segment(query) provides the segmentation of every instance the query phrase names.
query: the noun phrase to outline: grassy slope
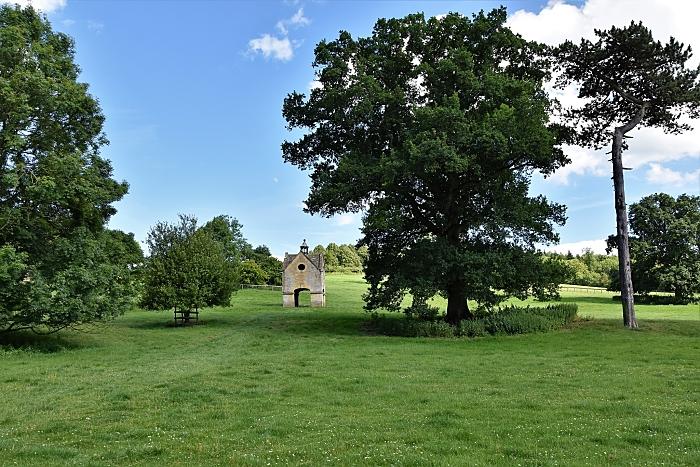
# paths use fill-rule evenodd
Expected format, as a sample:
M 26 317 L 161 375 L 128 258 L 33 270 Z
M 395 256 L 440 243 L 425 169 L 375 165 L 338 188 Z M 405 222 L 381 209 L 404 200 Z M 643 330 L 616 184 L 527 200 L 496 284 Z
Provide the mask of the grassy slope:
M 639 307 L 641 332 L 621 330 L 619 307 L 600 294 L 567 294 L 566 299 L 580 303 L 581 314 L 599 318 L 556 333 L 468 340 L 387 338 L 362 333 L 361 293 L 365 288 L 360 276 L 331 276 L 328 280 L 328 309 L 282 310 L 278 292 L 244 291 L 235 296 L 233 308 L 204 311 L 205 325 L 187 328 L 167 328 L 171 313 L 133 312 L 88 334 L 70 332 L 31 342 L 32 350 L 0 346 L 0 389 L 4 396 L 0 411 L 0 464 L 170 464 L 240 463 L 503 464 L 700 464 L 700 310 L 695 307 Z

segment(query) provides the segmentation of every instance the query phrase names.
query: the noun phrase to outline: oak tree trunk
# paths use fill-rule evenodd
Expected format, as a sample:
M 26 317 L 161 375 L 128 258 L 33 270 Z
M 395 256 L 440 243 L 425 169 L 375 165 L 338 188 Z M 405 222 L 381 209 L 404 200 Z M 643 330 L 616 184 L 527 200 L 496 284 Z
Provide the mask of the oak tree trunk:
M 471 319 L 474 317 L 469 308 L 466 295 L 466 289 L 462 281 L 455 281 L 448 286 L 448 287 L 447 322 L 453 325 L 457 325 L 461 321 L 465 319 Z

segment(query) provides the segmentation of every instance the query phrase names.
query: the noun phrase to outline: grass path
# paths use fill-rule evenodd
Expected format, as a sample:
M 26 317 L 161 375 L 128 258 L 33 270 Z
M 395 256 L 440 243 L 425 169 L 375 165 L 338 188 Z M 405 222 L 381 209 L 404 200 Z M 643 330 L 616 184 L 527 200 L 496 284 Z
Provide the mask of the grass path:
M 618 305 L 599 295 L 566 293 L 563 299 L 580 303 L 580 315 L 595 317 L 558 333 L 467 340 L 391 338 L 364 334 L 360 297 L 365 285 L 359 276 L 331 275 L 328 280 L 328 309 L 282 310 L 278 292 L 244 290 L 235 295 L 232 308 L 203 311 L 205 325 L 187 328 L 167 327 L 172 314 L 135 311 L 90 333 L 71 332 L 41 340 L 22 336 L 0 346 L 0 389 L 5 398 L 0 408 L 0 465 L 77 464 L 107 465 L 198 464 L 436 464 L 526 464 L 649 464 L 700 465 L 700 310 L 696 307 L 639 307 L 640 332 L 621 330 Z

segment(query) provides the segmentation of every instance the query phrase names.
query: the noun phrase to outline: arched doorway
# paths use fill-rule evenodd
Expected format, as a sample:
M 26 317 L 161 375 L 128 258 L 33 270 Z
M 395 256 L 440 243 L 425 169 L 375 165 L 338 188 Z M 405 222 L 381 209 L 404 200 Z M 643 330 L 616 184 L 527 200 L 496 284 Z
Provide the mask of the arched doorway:
M 306 306 L 310 306 L 310 293 L 307 293 L 300 297 L 303 291 L 310 292 L 310 289 L 306 288 L 299 288 L 294 290 L 294 307 Z

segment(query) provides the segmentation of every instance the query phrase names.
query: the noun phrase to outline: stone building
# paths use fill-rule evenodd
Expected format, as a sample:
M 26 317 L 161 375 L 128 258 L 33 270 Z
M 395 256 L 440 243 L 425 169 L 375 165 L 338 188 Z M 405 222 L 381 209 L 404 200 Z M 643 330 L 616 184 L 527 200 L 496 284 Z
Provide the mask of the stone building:
M 293 254 L 285 253 L 283 265 L 283 307 L 299 307 L 299 293 L 306 290 L 310 291 L 311 303 L 312 307 L 325 307 L 325 274 L 324 259 L 322 254 L 309 254 L 308 246 L 305 239 L 300 248 L 299 253 Z

